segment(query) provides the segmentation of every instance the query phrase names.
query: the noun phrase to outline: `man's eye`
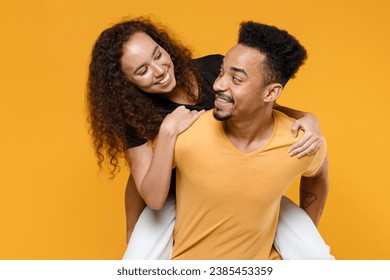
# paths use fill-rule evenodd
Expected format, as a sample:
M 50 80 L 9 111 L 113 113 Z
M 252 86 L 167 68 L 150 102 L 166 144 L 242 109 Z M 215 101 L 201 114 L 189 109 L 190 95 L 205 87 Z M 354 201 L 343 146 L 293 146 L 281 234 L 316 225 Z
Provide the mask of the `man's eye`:
M 241 81 L 241 79 L 237 77 L 233 76 L 232 79 L 234 83 L 240 83 Z

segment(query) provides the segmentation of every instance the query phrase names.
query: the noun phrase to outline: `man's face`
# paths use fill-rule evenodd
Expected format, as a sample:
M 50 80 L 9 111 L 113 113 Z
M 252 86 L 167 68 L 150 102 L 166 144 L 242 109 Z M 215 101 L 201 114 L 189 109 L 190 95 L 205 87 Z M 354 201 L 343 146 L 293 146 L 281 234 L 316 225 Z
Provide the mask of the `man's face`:
M 263 97 L 266 90 L 264 83 L 262 66 L 265 56 L 255 49 L 238 44 L 228 51 L 225 57 L 222 65 L 220 74 L 214 83 L 215 99 L 214 117 L 219 120 L 223 121 L 232 118 L 244 119 L 253 117 L 255 112 L 262 109 L 265 103 Z

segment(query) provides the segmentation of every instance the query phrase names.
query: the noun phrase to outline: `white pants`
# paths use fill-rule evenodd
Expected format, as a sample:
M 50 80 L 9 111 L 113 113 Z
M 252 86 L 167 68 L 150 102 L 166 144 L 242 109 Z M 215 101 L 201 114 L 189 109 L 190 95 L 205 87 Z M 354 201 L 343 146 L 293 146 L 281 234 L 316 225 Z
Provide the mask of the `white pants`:
M 274 243 L 276 249 L 284 260 L 331 260 L 335 258 L 330 253 L 330 248 L 323 240 L 316 227 L 306 212 L 286 197 L 282 197 L 279 221 Z M 123 258 L 125 260 L 166 260 L 170 258 L 173 242 L 173 230 L 175 223 L 175 198 L 169 197 L 161 210 L 153 210 L 148 207 L 144 209 L 137 222 L 133 231 Z

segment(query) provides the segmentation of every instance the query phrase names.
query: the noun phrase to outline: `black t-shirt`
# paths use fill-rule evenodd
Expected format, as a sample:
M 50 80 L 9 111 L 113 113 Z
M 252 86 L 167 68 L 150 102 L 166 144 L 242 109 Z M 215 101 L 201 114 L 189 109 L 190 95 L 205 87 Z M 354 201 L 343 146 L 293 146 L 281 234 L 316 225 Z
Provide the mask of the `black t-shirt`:
M 169 114 L 173 111 L 179 106 L 185 105 L 188 109 L 195 110 L 201 110 L 203 109 L 208 110 L 214 108 L 214 97 L 213 84 L 215 80 L 219 74 L 223 58 L 223 55 L 208 55 L 194 60 L 200 72 L 202 80 L 200 85 L 201 89 L 205 96 L 204 100 L 200 104 L 194 105 L 188 105 L 175 103 L 168 99 L 161 97 L 157 95 L 153 96 L 153 101 L 165 114 Z M 126 137 L 128 149 L 139 146 L 147 142 L 146 140 L 139 137 L 136 132 L 134 128 L 127 126 L 126 129 Z
M 201 110 L 203 109 L 208 110 L 214 108 L 214 96 L 213 85 L 215 80 L 219 74 L 223 58 L 223 55 L 208 55 L 194 60 L 197 65 L 201 75 L 202 80 L 200 85 L 203 92 L 205 96 L 204 100 L 199 104 L 195 105 L 191 105 L 179 104 L 171 101 L 167 99 L 156 95 L 154 98 L 154 102 L 158 105 L 165 114 L 168 114 L 175 110 L 178 106 L 185 105 L 188 109 L 197 110 Z M 133 128 L 127 126 L 126 131 L 126 136 L 128 147 L 130 148 L 139 146 L 147 142 L 146 140 L 139 137 L 138 136 Z M 170 187 L 170 193 L 175 195 L 176 175 L 176 170 L 173 168 L 172 173 Z

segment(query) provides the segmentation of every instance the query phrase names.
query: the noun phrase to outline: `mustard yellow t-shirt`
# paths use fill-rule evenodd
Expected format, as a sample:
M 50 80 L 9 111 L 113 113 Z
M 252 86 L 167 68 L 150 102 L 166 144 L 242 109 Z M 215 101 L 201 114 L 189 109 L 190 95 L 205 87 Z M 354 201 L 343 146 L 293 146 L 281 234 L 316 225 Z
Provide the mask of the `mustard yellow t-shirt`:
M 250 153 L 243 153 L 233 146 L 225 134 L 221 122 L 214 119 L 211 109 L 203 115 L 186 131 L 178 137 L 175 149 L 174 163 L 177 173 L 176 180 L 177 211 L 172 259 L 266 259 L 275 258 L 275 253 L 273 245 L 278 219 L 281 197 L 298 177 L 314 175 L 320 167 L 326 157 L 326 147 L 325 142 L 314 156 L 306 157 L 299 159 L 289 156 L 288 148 L 298 140 L 291 135 L 291 127 L 294 120 L 279 112 L 274 110 L 274 131 L 265 145 Z

